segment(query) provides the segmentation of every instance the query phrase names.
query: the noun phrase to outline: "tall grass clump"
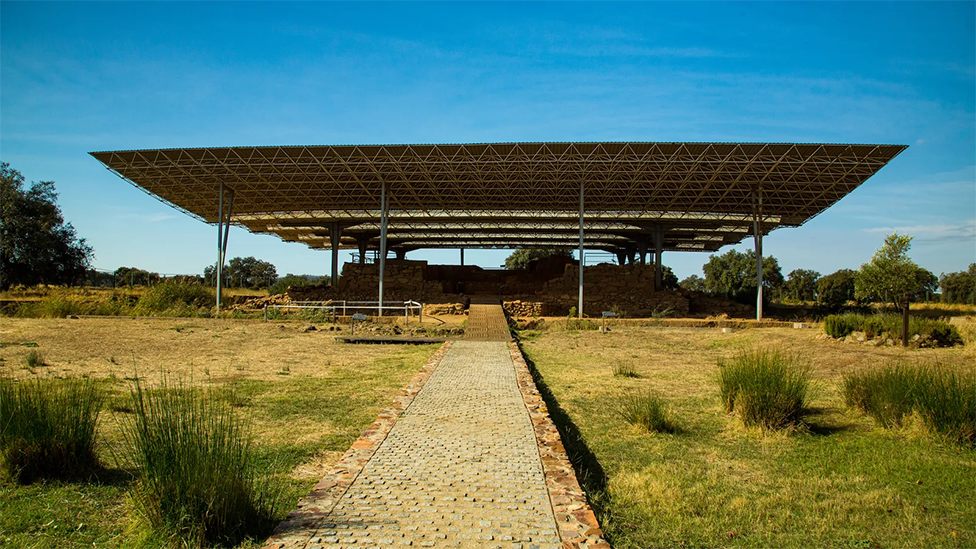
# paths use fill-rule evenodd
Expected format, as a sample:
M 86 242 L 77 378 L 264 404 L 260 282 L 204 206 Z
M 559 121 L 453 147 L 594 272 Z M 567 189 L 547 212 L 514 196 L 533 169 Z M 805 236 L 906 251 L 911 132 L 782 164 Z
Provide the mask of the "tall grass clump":
M 134 412 L 123 421 L 123 435 L 134 462 L 141 470 L 141 478 L 133 492 L 133 499 L 153 530 L 179 544 L 203 547 L 219 544 L 234 545 L 247 538 L 266 533 L 279 506 L 279 491 L 258 473 L 250 442 L 248 423 L 234 412 L 218 394 L 167 383 L 151 391 L 137 381 L 131 393 Z
M 40 478 L 70 479 L 83 477 L 101 468 L 95 452 L 97 418 L 104 396 L 93 381 L 76 379 L 16 381 L 0 375 L 0 459 L 5 474 L 17 483 L 28 484 Z
M 613 364 L 611 369 L 612 375 L 616 377 L 620 377 L 637 378 L 641 377 L 633 365 L 623 363 Z
M 788 354 L 775 350 L 742 351 L 729 360 L 719 360 L 719 385 L 721 398 L 727 412 L 738 414 L 746 426 L 758 426 L 764 429 L 778 429 L 799 424 L 806 410 L 806 399 L 810 384 L 810 367 L 801 362 L 799 356 Z
M 918 386 L 925 383 L 926 376 L 918 366 L 897 363 L 875 369 L 845 374 L 843 378 L 843 394 L 847 405 L 869 415 L 881 426 L 886 428 L 901 427 L 905 418 L 911 414 L 915 406 L 915 393 Z
M 169 311 L 174 311 L 178 313 L 193 313 L 201 307 L 211 307 L 214 303 L 214 293 L 209 287 L 196 283 L 166 280 L 147 289 L 137 302 L 135 309 L 140 314 L 154 314 Z
M 914 391 L 916 411 L 931 433 L 939 435 L 959 444 L 971 447 L 976 446 L 976 375 L 970 367 L 964 370 L 937 364 L 932 367 L 929 374 L 918 378 L 919 382 Z
M 976 445 L 976 375 L 972 370 L 940 364 L 928 365 L 921 363 L 911 364 L 893 363 L 871 370 L 846 374 L 843 379 L 843 392 L 847 405 L 872 417 L 878 425 L 886 428 L 899 427 L 913 411 L 919 416 L 931 434 L 968 446 Z
M 672 419 L 665 403 L 659 396 L 649 391 L 640 391 L 621 396 L 616 407 L 617 414 L 630 424 L 634 425 L 647 432 L 660 432 L 669 433 L 676 432 L 676 426 Z
M 43 354 L 36 350 L 30 350 L 25 357 L 25 362 L 28 369 L 33 369 L 37 367 L 43 366 L 47 365 Z

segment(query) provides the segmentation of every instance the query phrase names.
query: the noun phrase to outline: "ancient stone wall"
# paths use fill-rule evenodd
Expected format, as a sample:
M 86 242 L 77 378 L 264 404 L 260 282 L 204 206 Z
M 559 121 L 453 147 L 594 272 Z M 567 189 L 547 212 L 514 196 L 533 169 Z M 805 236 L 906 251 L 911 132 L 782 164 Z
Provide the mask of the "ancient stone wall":
M 384 299 L 389 302 L 412 299 L 424 303 L 444 306 L 425 314 L 463 314 L 463 304 L 471 294 L 496 295 L 502 297 L 506 311 L 511 317 L 566 316 L 578 303 L 578 265 L 564 260 L 560 263 L 550 262 L 528 271 L 483 270 L 475 266 L 429 266 L 426 261 L 387 260 L 384 287 Z M 584 313 L 590 317 L 597 317 L 604 311 L 612 311 L 625 318 L 708 316 L 726 314 L 735 317 L 747 318 L 755 315 L 754 308 L 696 292 L 678 291 L 654 291 L 654 266 L 604 264 L 584 268 Z M 288 296 L 295 301 L 318 300 L 353 300 L 376 301 L 378 285 L 378 264 L 345 263 L 337 290 L 327 286 L 311 286 L 288 289 Z M 557 276 L 552 274 L 558 266 L 561 270 Z
M 678 292 L 654 290 L 654 266 L 630 265 L 620 266 L 604 264 L 584 268 L 584 313 L 589 316 L 597 316 L 604 311 L 613 311 L 624 317 L 647 317 L 655 315 L 670 316 L 688 316 L 690 299 Z M 551 315 L 560 316 L 569 314 L 570 309 L 578 306 L 578 266 L 566 265 L 562 277 L 548 281 L 538 294 L 547 307 Z

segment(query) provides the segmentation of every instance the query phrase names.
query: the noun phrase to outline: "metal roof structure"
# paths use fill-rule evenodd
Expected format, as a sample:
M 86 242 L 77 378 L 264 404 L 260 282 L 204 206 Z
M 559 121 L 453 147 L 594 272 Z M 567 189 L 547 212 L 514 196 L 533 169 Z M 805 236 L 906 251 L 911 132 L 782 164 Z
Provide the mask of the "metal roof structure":
M 585 247 L 616 252 L 646 250 L 712 251 L 779 227 L 798 227 L 847 195 L 905 149 L 904 145 L 752 143 L 685 143 L 615 142 L 607 143 L 525 143 L 237 147 L 111 151 L 90 153 L 110 170 L 163 202 L 209 223 L 222 221 L 224 188 L 233 195 L 229 222 L 255 233 L 267 233 L 314 248 L 379 249 L 384 192 L 388 201 L 387 249 L 453 248 L 578 247 L 582 223 Z

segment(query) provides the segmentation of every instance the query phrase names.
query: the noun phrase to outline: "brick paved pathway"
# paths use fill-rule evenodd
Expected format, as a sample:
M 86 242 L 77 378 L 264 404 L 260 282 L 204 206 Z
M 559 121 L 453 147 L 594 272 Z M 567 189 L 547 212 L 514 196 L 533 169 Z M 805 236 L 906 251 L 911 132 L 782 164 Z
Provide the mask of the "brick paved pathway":
M 400 547 L 464 547 L 516 549 L 559 549 L 560 541 L 532 426 L 519 390 L 508 346 L 502 342 L 455 341 L 416 397 L 337 504 L 325 511 L 305 545 L 286 544 L 281 546 L 336 549 Z
M 511 334 L 506 317 L 500 305 L 498 298 L 487 298 L 476 296 L 472 296 L 468 311 L 468 317 L 465 329 L 465 339 L 477 341 L 511 341 Z

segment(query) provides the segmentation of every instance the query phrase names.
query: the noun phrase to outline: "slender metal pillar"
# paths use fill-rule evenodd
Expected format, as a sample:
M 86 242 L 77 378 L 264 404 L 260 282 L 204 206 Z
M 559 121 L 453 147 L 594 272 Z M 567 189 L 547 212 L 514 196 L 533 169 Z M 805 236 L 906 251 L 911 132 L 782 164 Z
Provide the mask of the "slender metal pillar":
M 359 251 L 359 264 L 365 264 L 366 260 L 367 247 L 368 239 L 366 236 L 360 236 L 356 238 Z
M 659 291 L 663 290 L 663 272 L 662 263 L 664 236 L 664 229 L 659 227 L 655 229 L 654 236 L 655 260 L 655 290 Z
M 379 275 L 378 302 L 379 309 L 378 316 L 383 317 L 383 304 L 384 282 L 385 266 L 387 251 L 387 236 L 388 214 L 389 205 L 388 203 L 387 186 L 385 181 L 383 181 L 381 195 L 381 227 L 380 242 Z
M 638 243 L 639 264 L 643 267 L 646 263 L 645 258 L 647 254 L 647 242 L 642 238 Z
M 463 266 L 465 265 L 464 253 L 465 251 L 462 247 L 460 250 L 460 265 Z
M 579 219 L 579 269 L 578 292 L 578 318 L 583 319 L 583 286 L 584 264 L 584 184 L 582 179 L 580 182 L 580 196 Z
M 226 251 L 233 204 L 235 194 L 233 190 L 228 190 L 230 192 L 227 211 L 225 220 L 224 214 L 223 199 L 225 193 L 222 181 L 220 187 L 220 193 L 218 203 L 219 210 L 218 215 L 218 258 L 216 268 L 216 312 L 220 313 L 220 305 L 222 293 L 222 269 L 226 259 Z
M 762 203 L 761 187 L 758 187 L 756 197 L 756 207 L 754 211 L 754 241 L 756 261 L 757 281 L 757 321 L 762 321 L 763 317 L 763 272 L 762 227 L 761 223 L 762 209 L 761 211 Z
M 223 245 L 223 201 L 224 189 L 222 181 L 219 188 L 218 209 L 218 229 L 217 234 L 218 238 L 217 243 L 217 259 L 215 267 L 216 287 L 216 311 L 219 315 L 220 307 L 222 288 L 222 271 L 223 257 L 222 253 Z
M 341 234 L 341 228 L 338 222 L 334 222 L 330 226 L 331 260 L 331 273 L 332 271 L 331 285 L 333 288 L 337 287 L 338 277 L 338 257 Z

